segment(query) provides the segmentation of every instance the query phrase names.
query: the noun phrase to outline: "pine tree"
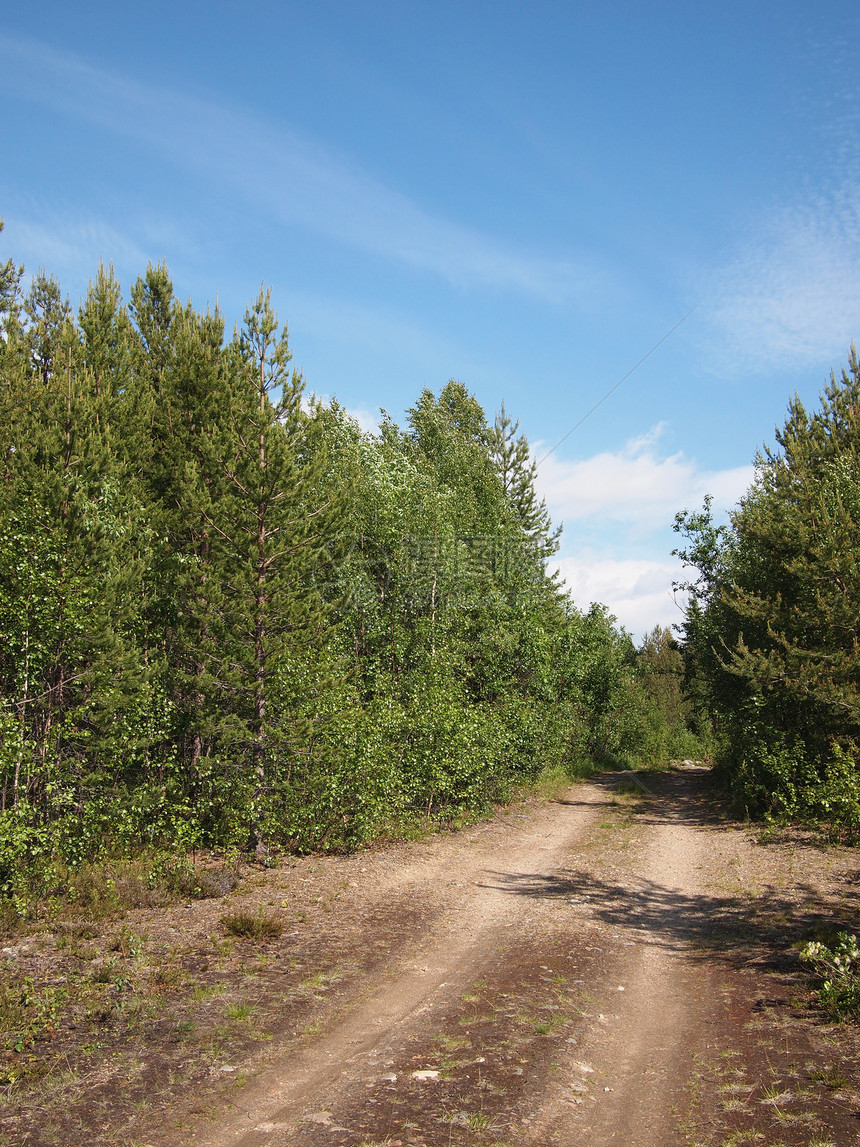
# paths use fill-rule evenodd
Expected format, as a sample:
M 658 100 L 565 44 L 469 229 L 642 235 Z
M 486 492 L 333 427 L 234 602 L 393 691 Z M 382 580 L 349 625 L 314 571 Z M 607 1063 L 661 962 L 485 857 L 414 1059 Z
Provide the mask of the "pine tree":
M 61 353 L 63 340 L 61 336 L 63 328 L 67 328 L 71 318 L 71 310 L 67 300 L 63 299 L 59 284 L 40 270 L 34 278 L 25 300 L 23 309 L 26 317 L 26 341 L 29 352 L 30 368 L 37 379 L 46 384 L 56 369 L 62 370 L 66 364 L 61 357 L 60 362 L 55 362 L 57 355 Z
M 518 525 L 535 546 L 544 561 L 558 550 L 562 527 L 552 528 L 545 501 L 539 500 L 535 487 L 537 467 L 524 434 L 516 435 L 520 424 L 509 419 L 503 402 L 489 435 L 489 451 L 502 485 L 504 492 Z
M 165 684 L 176 716 L 174 734 L 178 739 L 187 788 L 202 810 L 208 801 L 199 787 L 201 760 L 215 750 L 218 702 L 206 664 L 214 644 L 210 615 L 218 606 L 218 580 L 212 565 L 210 527 L 205 513 L 219 492 L 217 464 L 212 460 L 211 438 L 219 404 L 226 404 L 223 323 L 219 314 L 198 315 L 192 307 L 178 304 L 166 266 L 152 267 L 132 286 L 130 312 L 134 325 L 133 383 L 128 397 L 138 428 L 146 427 L 137 460 L 161 543 L 155 555 L 154 586 L 149 618 L 154 632 L 161 636 L 166 658 Z
M 860 571 L 857 540 L 860 535 L 860 363 L 852 347 L 848 368 L 826 386 L 820 409 L 810 415 L 795 398 L 774 449 L 765 447 L 756 460 L 756 480 L 721 534 L 711 525 L 709 513 L 679 516 L 678 527 L 693 543 L 680 555 L 700 570 L 687 620 L 686 635 L 697 688 L 707 698 L 726 739 L 725 767 L 750 807 L 800 810 L 823 792 L 834 761 L 854 760 L 860 739 Z M 853 786 L 860 801 L 860 774 L 853 765 L 852 781 L 843 777 L 845 792 Z
M 19 325 L 22 306 L 21 285 L 24 273 L 24 265 L 16 265 L 10 257 L 6 262 L 0 265 L 0 357 L 5 358 L 14 345 L 15 335 Z M 0 234 L 4 229 L 4 220 L 0 217 Z
M 19 380 L 15 396 L 16 412 L 7 478 L 3 489 L 0 588 L 3 639 L 0 675 L 18 719 L 12 786 L 14 804 L 23 794 L 46 810 L 51 803 L 80 800 L 86 788 L 122 781 L 145 751 L 146 672 L 142 661 L 140 618 L 149 531 L 134 487 L 113 446 L 113 415 L 118 401 L 112 387 L 99 384 L 84 364 L 88 345 L 80 343 L 64 308 L 58 321 L 44 322 L 49 306 L 35 305 L 40 298 L 54 301 L 60 296 L 38 279 L 25 311 L 33 327 L 23 327 L 23 340 L 36 349 L 29 357 L 29 373 Z M 98 322 L 88 325 L 91 335 L 98 334 Z M 90 295 L 83 309 L 91 318 Z
M 261 292 L 230 347 L 229 407 L 214 432 L 210 465 L 221 468 L 221 493 L 206 512 L 223 588 L 223 611 L 218 624 L 223 653 L 215 673 L 234 712 L 237 746 L 250 753 L 253 782 L 251 830 L 261 848 L 266 834 L 262 808 L 305 750 L 314 724 L 291 704 L 297 686 L 294 674 L 310 668 L 309 652 L 324 647 L 333 612 L 322 591 L 332 559 L 332 540 L 340 531 L 340 508 L 331 492 L 323 487 L 325 456 L 309 457 L 306 441 L 307 415 L 302 411 L 303 376 L 288 367 L 291 357 L 286 326 L 280 329 L 268 291 Z

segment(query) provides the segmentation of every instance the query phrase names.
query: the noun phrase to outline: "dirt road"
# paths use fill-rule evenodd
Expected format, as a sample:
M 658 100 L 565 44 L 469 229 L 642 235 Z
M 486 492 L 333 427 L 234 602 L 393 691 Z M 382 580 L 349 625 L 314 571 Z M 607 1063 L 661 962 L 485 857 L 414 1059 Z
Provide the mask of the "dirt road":
M 521 805 L 460 833 L 343 858 L 311 859 L 246 882 L 236 902 L 269 906 L 293 922 L 278 941 L 216 951 L 197 973 L 198 1011 L 186 1024 L 181 1053 L 153 1019 L 150 1039 L 83 1089 L 78 1137 L 61 1121 L 44 1140 L 25 1119 L 15 1124 L 22 1143 L 115 1143 L 170 1147 L 347 1147 L 553 1144 L 628 1147 L 756 1142 L 817 1147 L 860 1143 L 857 1040 L 852 1029 L 827 1024 L 809 1006 L 809 988 L 792 946 L 816 927 L 841 927 L 857 920 L 856 856 L 787 837 L 764 845 L 753 831 L 725 820 L 708 790 L 704 770 L 689 767 L 646 780 L 643 792 L 617 774 L 574 787 L 560 800 Z M 136 920 L 157 939 L 183 929 L 187 952 L 201 954 L 224 901 Z
M 427 912 L 421 927 L 388 949 L 384 975 L 358 981 L 304 1045 L 274 1057 L 208 1131 L 197 1125 L 191 1140 L 207 1147 L 334 1144 L 573 1143 L 635 1147 L 697 1142 L 729 1142 L 739 1135 L 769 1143 L 859 1142 L 854 1091 L 823 1086 L 821 1073 L 832 1066 L 833 1047 L 816 1048 L 807 1031 L 793 1027 L 788 1002 L 792 979 L 772 974 L 763 997 L 761 961 L 793 966 L 789 934 L 778 937 L 780 908 L 802 909 L 804 896 L 795 859 L 763 850 L 741 829 L 715 825 L 703 801 L 701 769 L 664 776 L 653 794 L 617 796 L 618 776 L 574 789 L 566 799 L 469 833 L 418 847 L 394 872 L 372 873 L 394 898 L 405 896 Z

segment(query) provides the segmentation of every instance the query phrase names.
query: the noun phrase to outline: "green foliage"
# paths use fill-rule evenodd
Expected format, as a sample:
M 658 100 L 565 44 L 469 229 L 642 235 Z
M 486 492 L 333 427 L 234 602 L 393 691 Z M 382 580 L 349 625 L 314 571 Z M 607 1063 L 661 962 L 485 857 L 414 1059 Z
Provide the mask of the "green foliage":
M 225 863 L 196 865 L 185 856 L 136 848 L 132 856 L 122 857 L 115 846 L 105 845 L 103 859 L 72 862 L 65 860 L 47 836 L 24 835 L 13 817 L 9 817 L 3 827 L 11 826 L 8 852 L 4 854 L 8 911 L 0 915 L 0 934 L 13 932 L 23 920 L 54 919 L 59 915 L 91 921 L 109 918 L 136 908 L 162 906 L 173 902 L 222 897 L 238 885 L 236 866 Z
M 0 984 L 0 1037 L 4 1050 L 10 1050 L 20 1054 L 33 1046 L 38 1040 L 54 1038 L 66 999 L 70 995 L 64 986 L 45 985 L 37 987 L 31 977 L 12 978 Z M 5 1082 L 12 1082 L 14 1075 Z
M 818 992 L 818 998 L 827 1014 L 837 1021 L 860 1020 L 860 946 L 855 935 L 841 931 L 831 947 L 819 941 L 813 941 L 804 946 L 800 954 L 802 960 L 812 965 L 821 982 Z
M 685 630 L 692 697 L 709 709 L 720 748 L 720 764 L 741 803 L 751 812 L 820 818 L 851 826 L 857 823 L 858 772 L 856 746 L 860 739 L 860 578 L 856 544 L 860 532 L 860 421 L 860 364 L 852 347 L 848 368 L 826 387 L 819 410 L 810 415 L 795 398 L 774 450 L 766 449 L 757 457 L 756 480 L 725 527 L 714 527 L 708 501 L 701 513 L 679 515 L 676 525 L 689 544 L 677 552 L 699 575 L 687 588 L 692 592 Z
M 545 502 L 538 500 L 535 488 L 537 465 L 532 457 L 527 439 L 524 434 L 516 435 L 520 424 L 509 419 L 503 403 L 488 436 L 488 448 L 505 495 L 516 522 L 544 558 L 558 551 L 561 526 L 553 532 Z
M 125 301 L 112 269 L 101 267 L 75 316 L 54 281 L 41 273 L 23 290 L 23 268 L 0 264 L 0 725 L 0 887 L 17 914 L 67 893 L 89 911 L 104 911 L 138 893 L 196 895 L 205 878 L 180 868 L 110 877 L 105 866 L 211 846 L 255 850 L 263 862 L 277 848 L 342 850 L 422 824 L 459 823 L 530 780 L 622 754 L 656 759 L 675 746 L 686 717 L 603 609 L 577 610 L 544 570 L 558 538 L 534 489 L 535 467 L 526 441 L 503 409 L 493 425 L 462 382 L 422 392 L 402 429 L 385 414 L 377 435 L 364 434 L 338 404 L 304 403 L 304 378 L 292 368 L 288 337 L 263 289 L 229 339 L 221 315 L 178 303 L 165 266 L 150 266 Z
M 645 638 L 636 655 L 634 685 L 631 695 L 630 710 L 638 726 L 638 737 L 628 736 L 629 743 L 636 745 L 637 755 L 642 764 L 648 767 L 663 765 L 670 761 L 688 759 L 701 760 L 710 757 L 711 746 L 708 728 L 702 723 L 685 687 L 686 658 L 670 630 L 657 626 Z

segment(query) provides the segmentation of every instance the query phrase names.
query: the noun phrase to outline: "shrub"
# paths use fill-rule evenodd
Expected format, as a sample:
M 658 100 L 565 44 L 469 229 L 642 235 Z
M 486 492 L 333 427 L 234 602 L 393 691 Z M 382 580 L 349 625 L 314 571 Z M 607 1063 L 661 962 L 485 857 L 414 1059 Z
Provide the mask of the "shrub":
M 220 923 L 226 934 L 242 938 L 261 939 L 273 939 L 279 937 L 283 931 L 283 922 L 273 915 L 264 913 L 261 907 L 256 913 L 241 910 L 221 916 Z
M 818 941 L 809 942 L 802 950 L 800 954 L 802 960 L 813 965 L 822 982 L 818 992 L 819 999 L 827 1014 L 839 1021 L 860 1019 L 860 945 L 855 935 L 842 931 L 831 948 Z

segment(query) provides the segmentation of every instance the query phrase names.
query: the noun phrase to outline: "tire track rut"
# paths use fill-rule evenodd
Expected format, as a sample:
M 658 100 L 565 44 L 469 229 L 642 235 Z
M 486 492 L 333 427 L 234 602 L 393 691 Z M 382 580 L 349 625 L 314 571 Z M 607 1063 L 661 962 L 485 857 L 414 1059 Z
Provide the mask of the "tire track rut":
M 213 1124 L 196 1120 L 188 1135 L 162 1141 L 212 1147 L 381 1147 L 428 1147 L 587 1144 L 591 1147 L 667 1147 L 749 1140 L 804 1145 L 814 1141 L 855 1144 L 859 1096 L 813 1084 L 826 1075 L 814 1065 L 833 1052 L 832 1036 L 817 1037 L 812 1021 L 788 1021 L 798 973 L 778 939 L 793 911 L 799 920 L 823 886 L 802 886 L 789 854 L 760 855 L 748 830 L 723 819 L 704 789 L 705 770 L 690 768 L 655 777 L 651 796 L 624 795 L 621 775 L 608 775 L 520 816 L 399 851 L 396 864 L 370 855 L 365 883 L 352 889 L 338 910 L 355 914 L 388 878 L 393 901 L 420 904 L 418 933 L 391 942 L 383 971 L 361 975 L 332 1002 L 320 1031 L 271 1051 L 264 1066 Z M 767 884 L 770 862 L 778 862 L 783 893 Z M 762 960 L 776 961 L 774 972 L 762 971 Z

